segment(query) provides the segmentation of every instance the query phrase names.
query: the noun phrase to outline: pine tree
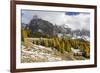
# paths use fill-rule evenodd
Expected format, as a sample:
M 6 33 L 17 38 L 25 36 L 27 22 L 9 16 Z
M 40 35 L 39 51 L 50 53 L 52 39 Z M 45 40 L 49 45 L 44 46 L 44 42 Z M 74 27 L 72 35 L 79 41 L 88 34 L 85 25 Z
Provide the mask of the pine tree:
M 49 46 L 48 41 L 46 38 L 45 42 L 45 46 L 48 47 Z
M 23 29 L 21 31 L 21 38 L 23 42 L 25 37 L 26 39 L 28 36 L 27 30 Z
M 85 50 L 85 57 L 89 58 L 90 56 L 90 48 L 85 44 L 84 43 L 85 48 L 84 52 Z

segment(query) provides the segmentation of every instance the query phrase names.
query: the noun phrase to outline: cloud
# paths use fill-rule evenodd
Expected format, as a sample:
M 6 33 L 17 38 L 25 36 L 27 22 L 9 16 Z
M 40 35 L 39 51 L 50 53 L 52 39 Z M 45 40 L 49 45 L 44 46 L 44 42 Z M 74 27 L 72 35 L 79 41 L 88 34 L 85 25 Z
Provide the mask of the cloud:
M 59 25 L 66 24 L 67 25 L 74 30 L 79 29 L 85 29 L 89 30 L 90 28 L 90 14 L 89 13 L 85 13 L 73 12 L 59 12 L 45 11 L 36 11 L 26 10 L 22 10 L 23 15 L 22 16 L 22 22 L 28 24 L 33 17 L 35 15 L 39 16 L 38 17 L 48 21 L 54 24 Z
M 67 25 L 69 25 L 72 29 L 73 27 L 73 30 L 78 29 L 82 30 L 80 29 L 85 29 L 89 30 L 90 28 L 90 18 L 89 14 L 80 13 L 79 15 L 73 16 L 68 17 L 70 16 L 66 16 L 67 22 L 66 20 Z

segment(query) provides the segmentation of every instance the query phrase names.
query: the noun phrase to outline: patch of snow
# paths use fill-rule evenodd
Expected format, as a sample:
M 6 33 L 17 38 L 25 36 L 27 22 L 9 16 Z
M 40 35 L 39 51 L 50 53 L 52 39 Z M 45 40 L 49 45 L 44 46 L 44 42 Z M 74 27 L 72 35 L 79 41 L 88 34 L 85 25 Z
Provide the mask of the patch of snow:
M 77 53 L 80 52 L 80 49 L 76 49 L 72 48 L 71 49 L 73 53 Z

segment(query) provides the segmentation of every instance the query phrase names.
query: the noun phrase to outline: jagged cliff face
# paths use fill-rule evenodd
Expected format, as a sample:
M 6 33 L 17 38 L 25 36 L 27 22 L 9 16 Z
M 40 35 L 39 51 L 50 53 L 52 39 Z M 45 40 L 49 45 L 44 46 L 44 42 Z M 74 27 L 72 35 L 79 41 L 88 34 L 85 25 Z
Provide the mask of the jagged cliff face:
M 28 26 L 30 30 L 34 33 L 35 32 L 39 32 L 43 34 L 45 34 L 52 35 L 53 33 L 53 24 L 45 20 L 38 18 L 34 19 L 32 19 L 29 24 Z

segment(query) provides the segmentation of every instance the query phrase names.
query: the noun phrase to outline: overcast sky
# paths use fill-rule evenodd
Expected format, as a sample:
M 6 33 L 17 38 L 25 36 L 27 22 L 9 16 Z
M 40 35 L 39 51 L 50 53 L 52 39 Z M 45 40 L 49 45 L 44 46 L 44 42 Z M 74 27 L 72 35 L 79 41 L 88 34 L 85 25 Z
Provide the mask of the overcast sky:
M 63 24 L 67 25 L 74 30 L 79 29 L 85 29 L 89 30 L 90 28 L 90 14 L 89 13 L 85 13 L 81 12 L 82 13 L 78 12 L 61 12 L 47 11 L 41 11 L 27 10 L 23 10 L 21 11 L 22 15 L 22 23 L 29 24 L 30 20 L 32 19 L 34 15 L 36 15 L 40 18 L 48 21 L 54 24 L 58 25 L 62 25 Z

